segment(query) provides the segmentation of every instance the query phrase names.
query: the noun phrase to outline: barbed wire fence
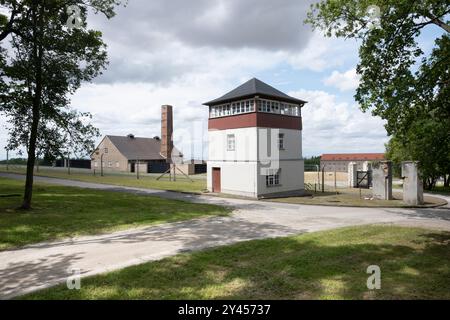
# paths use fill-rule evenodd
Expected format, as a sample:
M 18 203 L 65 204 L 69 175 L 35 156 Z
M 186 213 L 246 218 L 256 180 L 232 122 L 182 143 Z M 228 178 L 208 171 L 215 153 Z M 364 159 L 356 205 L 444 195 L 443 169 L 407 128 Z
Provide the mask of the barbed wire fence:
M 348 173 L 339 171 L 328 171 L 326 165 L 325 167 L 321 167 L 318 165 L 305 164 L 305 178 L 304 176 L 305 184 L 305 190 L 313 192 L 335 192 L 341 189 L 348 188 Z

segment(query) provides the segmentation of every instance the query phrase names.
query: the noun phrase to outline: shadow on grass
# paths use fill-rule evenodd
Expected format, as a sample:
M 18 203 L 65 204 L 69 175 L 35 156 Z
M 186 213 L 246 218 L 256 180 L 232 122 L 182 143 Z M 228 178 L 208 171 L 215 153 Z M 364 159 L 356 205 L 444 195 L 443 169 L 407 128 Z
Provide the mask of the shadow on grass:
M 206 251 L 180 255 L 159 261 L 128 268 L 119 271 L 82 280 L 82 290 L 70 291 L 61 286 L 37 293 L 26 298 L 63 299 L 450 299 L 450 252 L 449 247 L 450 233 L 438 233 L 417 229 L 375 226 L 331 231 L 294 237 L 252 241 Z M 381 267 L 382 290 L 368 290 L 366 284 L 368 276 L 366 270 L 369 265 L 377 265 Z
M 34 260 L 28 263 L 18 262 L 9 263 L 7 269 L 0 269 L 0 299 L 5 299 L 11 297 L 19 292 L 18 290 L 25 290 L 28 288 L 39 279 L 45 278 L 45 282 L 42 282 L 41 285 L 56 285 L 61 283 L 61 279 L 64 279 L 72 275 L 69 269 L 76 261 L 80 260 L 82 255 L 81 253 L 67 255 L 63 254 L 55 254 L 39 259 Z M 88 270 L 84 270 L 83 272 L 88 272 Z
M 55 186 L 36 185 L 34 189 L 33 209 L 29 211 L 20 211 L 16 209 L 21 203 L 17 198 L 5 198 L 0 200 L 0 251 L 32 243 L 79 235 L 96 234 L 126 229 L 135 227 L 187 220 L 207 216 L 223 216 L 229 213 L 230 209 L 214 205 L 185 202 L 175 198 L 166 198 L 156 197 L 151 194 L 134 194 L 134 192 L 113 192 L 102 190 Z M 2 179 L 0 187 L 0 193 L 22 190 L 22 182 L 6 179 Z
M 172 254 L 195 251 L 215 246 L 221 246 L 241 241 L 298 233 L 302 231 L 270 223 L 253 223 L 234 217 L 214 217 L 206 219 L 200 219 L 180 222 L 147 228 L 140 230 L 117 232 L 115 233 L 82 238 L 74 242 L 69 240 L 31 245 L 22 250 L 4 252 L 5 256 L 17 259 L 16 252 L 19 257 L 24 253 L 25 262 L 17 262 L 0 264 L 0 298 L 6 294 L 17 294 L 26 288 L 40 286 L 44 284 L 56 284 L 64 281 L 67 276 L 66 270 L 70 267 L 76 267 L 79 257 L 84 257 L 83 263 L 89 258 L 89 250 L 94 246 L 109 246 L 109 249 L 102 247 L 105 253 L 110 254 L 114 249 L 125 253 L 120 258 L 115 260 L 108 257 L 108 261 L 125 262 L 135 257 L 126 254 L 127 249 L 135 250 L 135 245 L 139 246 L 148 256 L 156 255 L 162 250 L 160 246 L 166 246 Z M 27 255 L 27 249 L 31 249 L 40 259 Z M 64 252 L 71 252 L 71 246 L 76 246 L 77 253 L 72 255 Z M 82 270 L 84 274 L 92 270 Z M 54 252 L 59 253 L 55 257 Z M 235 230 L 231 234 L 230 230 Z
M 396 210 L 392 210 L 388 208 L 385 209 L 386 212 L 395 214 L 409 218 L 432 219 L 444 221 L 450 221 L 450 209 L 446 208 L 422 208 L 406 209 L 403 211 Z

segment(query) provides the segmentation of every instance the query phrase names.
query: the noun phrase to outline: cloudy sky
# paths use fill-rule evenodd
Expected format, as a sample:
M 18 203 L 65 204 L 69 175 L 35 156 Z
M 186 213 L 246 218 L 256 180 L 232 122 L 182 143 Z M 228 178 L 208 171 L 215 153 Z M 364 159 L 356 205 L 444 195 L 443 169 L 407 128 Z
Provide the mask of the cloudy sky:
M 244 82 L 255 77 L 291 95 L 309 102 L 303 109 L 303 129 L 304 157 L 333 152 L 383 152 L 387 139 L 382 120 L 361 112 L 353 98 L 358 81 L 355 69 L 358 59 L 358 44 L 353 40 L 341 40 L 325 38 L 302 24 L 311 1 L 289 0 L 130 0 L 128 6 L 117 9 L 117 16 L 111 20 L 98 16 L 91 16 L 88 22 L 89 26 L 102 31 L 109 50 L 110 65 L 103 75 L 90 84 L 85 84 L 73 97 L 72 106 L 81 111 L 90 111 L 93 115 L 93 121 L 103 134 L 122 135 L 133 133 L 138 136 L 152 137 L 160 134 L 160 105 L 169 104 L 174 106 L 175 130 L 175 143 L 180 146 L 188 157 L 193 153 L 195 158 L 206 157 L 206 148 L 201 147 L 202 135 L 206 135 L 207 112 L 202 103 L 217 98 Z M 0 132 L 0 159 L 5 157 L 6 132 L 3 127 Z

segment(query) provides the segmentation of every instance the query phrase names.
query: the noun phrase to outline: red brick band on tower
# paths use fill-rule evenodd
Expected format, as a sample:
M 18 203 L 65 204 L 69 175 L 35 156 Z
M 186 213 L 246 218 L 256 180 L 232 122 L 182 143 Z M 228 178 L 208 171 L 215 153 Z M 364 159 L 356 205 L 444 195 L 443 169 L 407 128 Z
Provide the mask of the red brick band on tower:
M 298 130 L 302 130 L 302 118 L 298 117 L 282 115 L 257 112 L 252 112 L 252 113 L 209 119 L 208 126 L 208 130 L 220 130 L 244 128 L 254 127 L 267 128 L 274 128 Z

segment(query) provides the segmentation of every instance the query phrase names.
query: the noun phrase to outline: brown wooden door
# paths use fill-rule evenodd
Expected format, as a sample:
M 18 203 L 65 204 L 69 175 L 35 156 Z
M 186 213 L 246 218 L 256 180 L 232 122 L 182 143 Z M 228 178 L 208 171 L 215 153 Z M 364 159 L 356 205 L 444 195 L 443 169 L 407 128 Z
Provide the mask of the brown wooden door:
M 213 192 L 218 193 L 222 192 L 221 191 L 221 169 L 219 168 L 213 168 L 212 177 L 212 184 Z

